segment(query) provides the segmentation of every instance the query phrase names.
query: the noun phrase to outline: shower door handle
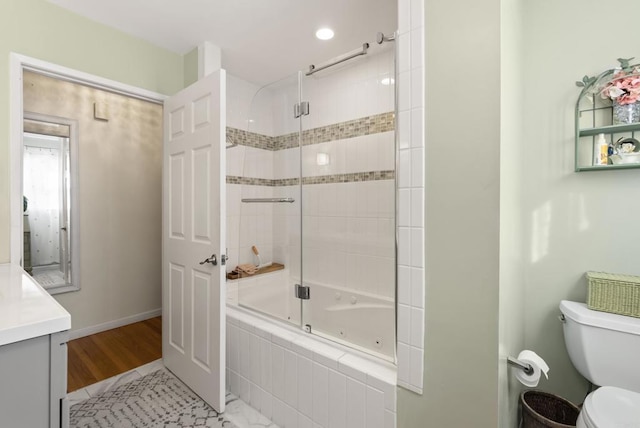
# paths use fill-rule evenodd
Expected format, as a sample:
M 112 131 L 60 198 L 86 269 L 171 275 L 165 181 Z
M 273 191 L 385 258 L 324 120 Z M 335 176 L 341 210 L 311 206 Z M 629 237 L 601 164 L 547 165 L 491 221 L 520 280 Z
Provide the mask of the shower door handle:
M 203 265 L 207 263 L 211 263 L 214 267 L 215 266 L 218 264 L 216 255 L 214 254 L 210 257 L 205 259 L 204 261 L 198 263 L 201 265 Z

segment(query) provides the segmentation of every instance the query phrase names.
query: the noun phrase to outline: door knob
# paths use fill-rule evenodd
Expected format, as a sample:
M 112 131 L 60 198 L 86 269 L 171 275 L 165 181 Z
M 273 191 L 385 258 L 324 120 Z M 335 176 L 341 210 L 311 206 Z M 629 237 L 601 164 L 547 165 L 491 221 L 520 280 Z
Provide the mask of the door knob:
M 211 257 L 207 258 L 203 261 L 198 264 L 203 265 L 207 263 L 210 263 L 215 266 L 218 264 L 216 255 L 214 253 Z

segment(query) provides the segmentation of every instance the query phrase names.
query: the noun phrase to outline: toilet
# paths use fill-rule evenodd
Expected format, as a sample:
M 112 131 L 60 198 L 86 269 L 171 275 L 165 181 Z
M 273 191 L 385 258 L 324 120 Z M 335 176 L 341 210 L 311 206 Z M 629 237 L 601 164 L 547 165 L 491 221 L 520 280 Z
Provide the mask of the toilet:
M 577 428 L 640 428 L 640 318 L 636 318 L 590 310 L 585 303 L 561 301 L 560 308 L 562 315 L 565 343 L 570 359 L 577 370 L 593 384 L 601 386 L 587 396 L 577 422 Z

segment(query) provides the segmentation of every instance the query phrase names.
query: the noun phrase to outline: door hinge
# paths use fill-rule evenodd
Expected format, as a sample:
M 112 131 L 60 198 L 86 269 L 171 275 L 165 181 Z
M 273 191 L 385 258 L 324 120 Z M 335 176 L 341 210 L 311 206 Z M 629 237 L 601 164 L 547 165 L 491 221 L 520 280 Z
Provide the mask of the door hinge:
M 226 265 L 227 256 L 223 254 L 221 256 L 221 262 L 220 262 L 222 266 Z
M 296 103 L 294 106 L 294 118 L 298 118 L 304 115 L 308 115 L 309 113 L 309 102 L 303 101 L 304 102 Z
M 307 300 L 310 299 L 310 287 L 308 286 L 303 286 L 299 284 L 295 284 L 295 297 L 303 300 Z

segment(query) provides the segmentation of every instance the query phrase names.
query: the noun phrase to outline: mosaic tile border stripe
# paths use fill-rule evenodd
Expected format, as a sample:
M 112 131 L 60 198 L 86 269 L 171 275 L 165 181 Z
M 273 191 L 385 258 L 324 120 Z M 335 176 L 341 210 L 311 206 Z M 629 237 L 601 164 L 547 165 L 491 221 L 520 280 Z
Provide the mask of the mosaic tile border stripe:
M 385 171 L 374 171 L 355 173 L 327 175 L 323 176 L 303 177 L 302 181 L 303 185 L 322 184 L 345 183 L 386 180 L 395 179 L 395 171 L 391 170 Z M 226 184 L 256 185 L 255 186 L 277 187 L 290 186 L 299 184 L 299 178 L 277 179 L 268 179 L 234 176 L 226 176 Z
M 380 114 L 311 129 L 302 132 L 302 145 L 310 145 L 362 136 L 391 131 L 395 130 L 395 112 L 389 112 Z M 227 137 L 233 142 L 245 146 L 272 151 L 283 150 L 298 147 L 298 133 L 293 133 L 272 137 L 235 128 L 226 127 Z

